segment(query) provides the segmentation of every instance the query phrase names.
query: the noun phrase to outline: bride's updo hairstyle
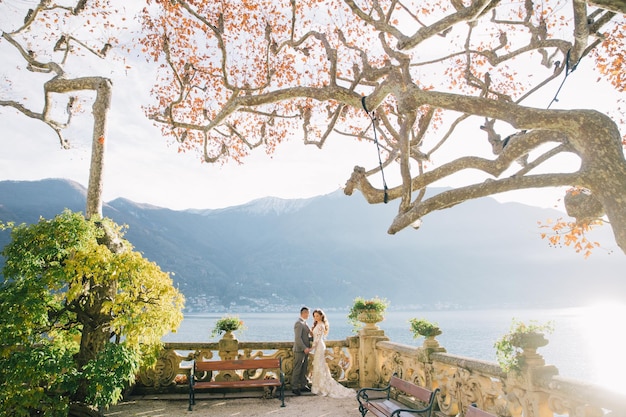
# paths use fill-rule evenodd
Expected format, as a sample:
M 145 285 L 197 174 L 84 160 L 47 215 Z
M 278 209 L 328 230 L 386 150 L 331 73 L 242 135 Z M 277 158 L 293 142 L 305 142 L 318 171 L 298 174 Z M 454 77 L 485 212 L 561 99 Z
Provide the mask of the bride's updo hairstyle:
M 329 323 L 322 309 L 316 309 L 312 312 L 314 316 L 317 312 L 321 317 L 321 322 L 324 323 L 325 331 L 324 330 L 325 335 L 327 335 L 329 331 Z M 315 322 L 314 327 L 317 325 L 317 322 Z

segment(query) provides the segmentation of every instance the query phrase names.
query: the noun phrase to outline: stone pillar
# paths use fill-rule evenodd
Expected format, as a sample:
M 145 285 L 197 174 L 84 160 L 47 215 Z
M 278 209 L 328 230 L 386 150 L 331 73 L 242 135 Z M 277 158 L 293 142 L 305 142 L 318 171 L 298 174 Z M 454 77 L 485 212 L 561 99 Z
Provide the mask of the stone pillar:
M 559 373 L 555 366 L 546 365 L 543 357 L 537 353 L 537 348 L 547 345 L 549 341 L 540 333 L 520 334 L 512 343 L 523 350 L 519 358 L 520 370 L 511 370 L 507 375 L 504 389 L 510 402 L 509 411 L 513 417 L 523 416 L 536 417 L 553 417 L 554 413 L 549 407 L 547 392 L 537 385 L 539 381 L 548 379 Z
M 385 336 L 384 331 L 379 328 L 376 323 L 383 320 L 382 315 L 365 317 L 360 315 L 358 320 L 365 323 L 365 326 L 359 330 L 359 387 L 377 387 L 381 386 L 381 382 L 380 369 L 378 361 L 379 356 L 375 345 L 380 341 L 387 341 L 390 339 Z
M 222 338 L 218 343 L 219 355 L 222 360 L 232 360 L 237 359 L 238 355 L 238 340 L 231 331 L 227 331 Z
M 429 336 L 426 336 L 423 343 L 422 347 L 426 350 L 427 354 L 438 352 L 446 352 L 446 349 L 441 346 L 440 346 L 439 342 L 436 338 L 437 335 L 433 335 Z M 428 361 L 430 362 L 430 358 Z

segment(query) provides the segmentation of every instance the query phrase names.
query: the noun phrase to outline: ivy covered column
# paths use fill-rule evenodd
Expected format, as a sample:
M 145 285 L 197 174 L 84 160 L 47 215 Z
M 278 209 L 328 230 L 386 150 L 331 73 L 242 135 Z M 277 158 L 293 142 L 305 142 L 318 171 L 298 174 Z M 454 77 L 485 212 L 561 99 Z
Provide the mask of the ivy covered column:
M 514 346 L 522 351 L 517 358 L 517 365 L 510 369 L 506 377 L 504 389 L 509 400 L 509 410 L 512 416 L 552 417 L 554 413 L 550 406 L 548 394 L 538 385 L 543 380 L 547 380 L 559 373 L 555 366 L 546 365 L 543 356 L 537 353 L 537 349 L 548 344 L 548 341 L 541 332 L 530 332 L 512 336 L 511 342 Z

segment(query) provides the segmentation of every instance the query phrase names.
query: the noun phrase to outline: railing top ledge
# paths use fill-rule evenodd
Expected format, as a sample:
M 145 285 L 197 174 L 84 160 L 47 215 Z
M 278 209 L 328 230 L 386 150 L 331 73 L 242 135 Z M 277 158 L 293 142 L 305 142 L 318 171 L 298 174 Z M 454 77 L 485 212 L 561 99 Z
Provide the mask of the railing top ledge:
M 601 407 L 610 409 L 615 412 L 619 411 L 625 414 L 626 410 L 626 393 L 614 391 L 607 387 L 566 377 L 556 375 L 551 378 L 547 378 L 540 383 L 545 387 L 550 390 L 558 392 L 565 396 L 571 396 L 592 404 L 596 404 Z
M 503 377 L 506 375 L 497 363 L 493 362 L 470 358 L 467 357 L 440 352 L 434 352 L 429 355 L 431 361 L 443 363 L 457 367 L 466 369 L 479 371 L 494 376 Z M 421 348 L 389 341 L 379 341 L 376 346 L 386 349 L 391 349 L 403 354 L 413 354 Z
M 203 350 L 219 350 L 219 342 L 164 342 L 164 348 L 167 349 L 187 351 L 202 349 Z M 293 341 L 275 341 L 253 342 L 238 341 L 238 349 L 257 349 L 261 350 L 284 349 L 291 349 L 293 346 Z M 348 340 L 333 340 L 325 342 L 328 347 L 333 347 L 337 346 L 342 347 L 348 346 Z
M 163 345 L 165 349 L 182 350 L 194 350 L 203 349 L 208 350 L 212 349 L 214 350 L 218 348 L 218 342 L 165 342 Z
M 438 352 L 430 354 L 430 359 L 434 362 L 440 362 L 462 368 L 480 371 L 494 376 L 505 377 L 506 373 L 502 371 L 501 367 L 497 363 L 488 361 L 482 360 L 446 353 L 439 353 Z
M 182 350 L 196 350 L 200 349 L 213 350 L 219 350 L 219 342 L 168 342 L 164 344 L 165 349 Z M 238 349 L 284 349 L 293 347 L 293 342 L 283 341 L 253 342 L 246 342 L 238 341 Z
M 419 349 L 418 347 L 389 341 L 379 341 L 376 346 L 386 349 L 394 350 L 400 353 L 411 354 L 415 352 L 415 351 Z

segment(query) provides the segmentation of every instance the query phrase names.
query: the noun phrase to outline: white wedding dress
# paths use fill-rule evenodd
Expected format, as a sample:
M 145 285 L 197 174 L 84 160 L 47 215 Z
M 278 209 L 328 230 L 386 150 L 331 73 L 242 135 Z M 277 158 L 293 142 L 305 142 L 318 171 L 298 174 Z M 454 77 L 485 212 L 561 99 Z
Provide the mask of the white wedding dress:
M 324 340 L 324 324 L 318 324 L 313 330 L 313 344 L 314 354 L 311 379 L 311 392 L 316 395 L 327 396 L 333 398 L 341 398 L 356 397 L 355 391 L 340 384 L 333 378 L 326 362 L 326 346 Z

